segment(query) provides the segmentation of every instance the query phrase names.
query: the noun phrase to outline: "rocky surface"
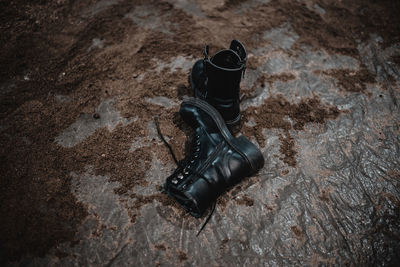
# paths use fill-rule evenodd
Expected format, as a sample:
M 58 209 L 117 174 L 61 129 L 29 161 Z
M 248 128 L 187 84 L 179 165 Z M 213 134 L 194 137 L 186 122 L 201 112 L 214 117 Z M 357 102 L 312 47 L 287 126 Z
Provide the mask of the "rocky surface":
M 223 266 L 352 265 L 395 265 L 400 263 L 400 106 L 400 2 L 393 0 L 369 1 L 300 0 L 296 1 L 258 0 L 213 1 L 191 0 L 145 1 L 135 0 L 59 1 L 9 1 L 0 3 L 0 143 L 0 214 L 0 264 L 38 266 L 46 265 L 163 266 L 219 265 Z M 183 158 L 192 134 L 179 116 L 179 106 L 183 97 L 192 94 L 187 81 L 188 71 L 195 60 L 202 57 L 203 46 L 209 43 L 212 53 L 227 46 L 234 37 L 244 43 L 249 55 L 246 73 L 242 85 L 243 99 L 241 103 L 243 118 L 240 132 L 259 146 L 266 160 L 264 168 L 255 176 L 248 178 L 219 198 L 214 215 L 200 236 L 195 236 L 205 218 L 196 219 L 185 213 L 176 203 L 160 192 L 160 187 L 174 168 L 174 161 L 157 134 L 154 117 L 158 118 L 161 130 L 179 158 Z

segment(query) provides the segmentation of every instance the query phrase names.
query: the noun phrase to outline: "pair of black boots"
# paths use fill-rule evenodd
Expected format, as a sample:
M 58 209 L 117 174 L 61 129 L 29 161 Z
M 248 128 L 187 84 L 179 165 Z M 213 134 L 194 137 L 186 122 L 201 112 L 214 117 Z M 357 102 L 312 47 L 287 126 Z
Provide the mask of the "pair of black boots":
M 208 46 L 206 46 L 203 60 L 198 60 L 192 68 L 189 78 L 191 86 L 194 91 L 195 98 L 187 98 L 183 100 L 180 109 L 180 114 L 184 121 L 194 129 L 195 133 L 191 154 L 179 163 L 177 168 L 171 176 L 167 178 L 164 188 L 167 193 L 171 196 L 187 211 L 195 217 L 200 217 L 208 207 L 215 203 L 217 197 L 230 187 L 238 183 L 245 177 L 255 173 L 264 165 L 264 159 L 259 149 L 246 138 L 242 136 L 235 138 L 229 130 L 239 126 L 240 120 L 240 101 L 239 96 L 241 79 L 244 74 L 247 55 L 244 47 L 238 40 L 233 40 L 229 49 L 221 50 L 209 59 L 208 54 Z

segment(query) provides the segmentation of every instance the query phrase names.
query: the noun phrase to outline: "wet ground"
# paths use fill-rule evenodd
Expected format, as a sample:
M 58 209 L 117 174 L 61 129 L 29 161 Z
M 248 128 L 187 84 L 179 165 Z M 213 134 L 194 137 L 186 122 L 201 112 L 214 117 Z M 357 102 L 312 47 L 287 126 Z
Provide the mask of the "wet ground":
M 307 0 L 289 1 L 260 0 L 210 1 L 197 0 L 141 1 L 130 0 L 59 1 L 4 1 L 0 3 L 0 100 L 0 170 L 0 261 L 1 265 L 57 265 L 164 266 L 219 265 L 223 266 L 352 265 L 396 266 L 400 261 L 400 17 L 400 1 L 360 1 Z M 175 167 L 171 155 L 158 137 L 154 120 L 157 115 L 163 133 L 179 158 L 183 158 L 190 141 L 190 131 L 180 118 L 178 111 L 182 98 L 192 94 L 187 81 L 188 72 L 195 60 L 201 57 L 204 44 L 210 44 L 211 53 L 228 46 L 233 37 L 243 42 L 249 54 L 248 65 L 242 85 L 243 100 L 241 104 L 243 119 L 240 132 L 259 146 L 266 160 L 264 168 L 256 175 L 245 180 L 220 198 L 213 217 L 198 238 L 196 234 L 205 218 L 194 219 L 160 191 L 160 187 Z

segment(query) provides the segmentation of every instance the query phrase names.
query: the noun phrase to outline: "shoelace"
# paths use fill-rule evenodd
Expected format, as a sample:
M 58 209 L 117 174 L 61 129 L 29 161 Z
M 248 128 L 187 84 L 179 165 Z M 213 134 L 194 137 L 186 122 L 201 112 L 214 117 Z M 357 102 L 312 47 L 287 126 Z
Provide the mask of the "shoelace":
M 199 155 L 200 149 L 200 144 L 199 135 L 196 135 L 196 141 L 192 143 L 192 148 L 191 150 L 192 152 L 190 156 L 185 158 L 177 163 L 177 168 L 172 176 L 176 176 L 175 177 L 171 182 L 176 185 L 186 177 L 187 177 L 191 174 L 199 175 L 195 173 L 195 172 L 192 168 L 192 166 L 195 162 Z M 173 153 L 172 148 L 169 153 Z
M 160 138 L 166 146 L 168 149 L 173 159 L 177 166 L 177 171 L 178 169 L 182 170 L 181 169 L 189 171 L 193 174 L 203 179 L 208 183 L 210 182 L 202 175 L 196 172 L 191 169 L 186 167 L 188 165 L 186 164 L 190 159 L 190 161 L 194 160 L 190 157 L 185 159 L 181 161 L 178 161 L 172 148 L 166 140 L 161 132 L 159 125 L 158 119 L 157 115 L 156 117 L 155 115 L 154 120 L 156 126 L 157 132 Z M 211 218 L 215 210 L 216 206 L 216 201 L 214 201 L 212 205 L 211 211 L 207 218 L 201 227 L 196 235 L 197 236 L 200 234 L 207 224 Z

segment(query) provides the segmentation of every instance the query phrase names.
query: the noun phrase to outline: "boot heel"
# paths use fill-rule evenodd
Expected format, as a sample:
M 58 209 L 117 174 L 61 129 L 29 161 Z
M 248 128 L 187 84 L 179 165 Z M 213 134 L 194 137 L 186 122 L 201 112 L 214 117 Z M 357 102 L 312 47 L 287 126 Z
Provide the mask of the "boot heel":
M 261 169 L 263 167 L 264 163 L 264 158 L 260 150 L 251 142 L 244 136 L 239 137 L 232 140 L 232 144 L 235 148 L 241 155 L 245 157 L 249 164 L 250 164 L 251 172 L 254 173 Z

